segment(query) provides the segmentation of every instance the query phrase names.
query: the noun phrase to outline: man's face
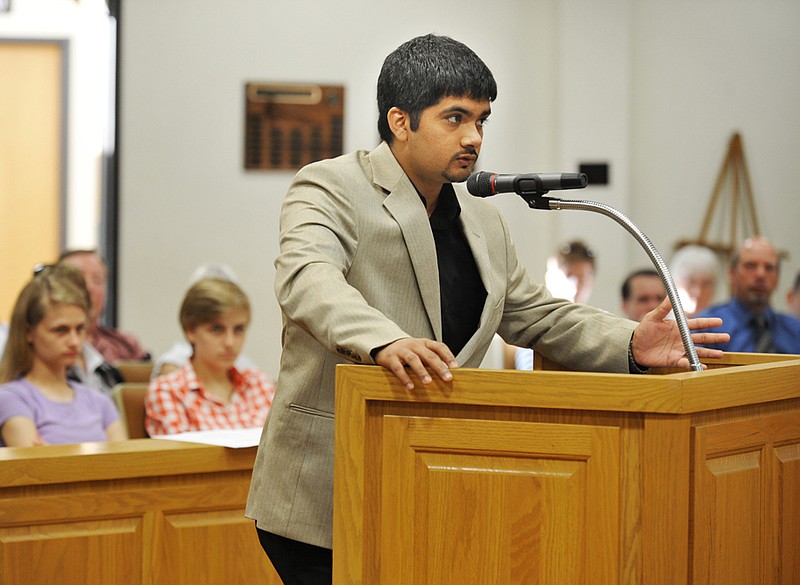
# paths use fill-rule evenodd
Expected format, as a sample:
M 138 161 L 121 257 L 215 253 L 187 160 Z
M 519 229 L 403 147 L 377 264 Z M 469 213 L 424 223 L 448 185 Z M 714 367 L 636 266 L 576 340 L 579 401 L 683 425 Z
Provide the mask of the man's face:
M 440 102 L 422 111 L 417 131 L 410 130 L 410 119 L 407 123 L 407 131 L 405 135 L 405 155 L 402 163 L 407 174 L 414 184 L 423 192 L 427 188 L 436 189 L 446 182 L 464 182 L 472 172 L 479 154 L 482 142 L 484 125 L 491 111 L 489 100 L 476 100 L 464 97 L 445 97 Z
M 772 293 L 777 286 L 778 278 L 778 257 L 776 252 L 770 244 L 764 240 L 754 239 L 740 248 L 738 263 L 729 269 L 729 277 L 733 296 L 750 309 L 760 311 L 769 306 Z
M 72 255 L 64 259 L 64 262 L 73 266 L 80 270 L 84 277 L 91 301 L 90 323 L 95 324 L 102 314 L 105 306 L 107 283 L 107 270 L 104 263 L 100 257 L 95 254 L 84 253 Z
M 641 275 L 633 278 L 630 282 L 630 295 L 628 299 L 623 301 L 622 306 L 625 316 L 630 319 L 637 321 L 641 321 L 646 314 L 657 307 L 662 302 L 666 296 L 666 291 L 660 277 L 653 275 Z

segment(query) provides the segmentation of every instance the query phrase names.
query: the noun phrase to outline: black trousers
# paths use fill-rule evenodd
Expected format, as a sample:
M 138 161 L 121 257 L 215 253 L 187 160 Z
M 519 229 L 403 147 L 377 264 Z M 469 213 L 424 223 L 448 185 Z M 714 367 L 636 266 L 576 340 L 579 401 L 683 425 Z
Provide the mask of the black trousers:
M 276 571 L 285 585 L 332 585 L 332 550 L 283 537 L 260 529 L 256 527 L 260 543 Z

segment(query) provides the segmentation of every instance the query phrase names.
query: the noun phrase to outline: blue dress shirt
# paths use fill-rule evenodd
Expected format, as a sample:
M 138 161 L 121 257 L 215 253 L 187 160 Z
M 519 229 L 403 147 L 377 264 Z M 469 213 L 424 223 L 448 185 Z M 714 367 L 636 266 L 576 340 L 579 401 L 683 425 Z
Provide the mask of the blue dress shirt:
M 712 307 L 701 313 L 697 317 L 720 317 L 723 321 L 722 326 L 715 328 L 709 328 L 708 331 L 729 333 L 731 338 L 729 342 L 716 344 L 704 344 L 705 346 L 732 352 L 754 352 L 756 347 L 756 332 L 752 322 L 757 315 L 737 300 L 734 299 L 728 303 Z M 787 314 L 778 313 L 768 308 L 763 315 L 766 319 L 768 328 L 771 334 L 775 353 L 792 354 L 800 354 L 800 320 Z

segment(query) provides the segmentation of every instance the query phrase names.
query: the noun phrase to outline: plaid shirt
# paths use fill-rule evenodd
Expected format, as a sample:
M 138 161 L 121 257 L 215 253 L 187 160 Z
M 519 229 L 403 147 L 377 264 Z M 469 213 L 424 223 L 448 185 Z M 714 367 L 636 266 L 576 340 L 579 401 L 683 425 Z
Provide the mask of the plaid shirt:
M 275 389 L 267 375 L 258 369 L 231 370 L 234 389 L 229 401 L 226 405 L 204 390 L 191 364 L 187 363 L 181 369 L 153 379 L 149 386 L 145 402 L 146 412 L 145 427 L 150 436 L 202 430 L 262 427 L 271 405 Z
M 133 335 L 114 329 L 98 325 L 88 333 L 87 339 L 91 344 L 103 357 L 107 362 L 112 363 L 122 360 L 145 360 L 150 359 L 150 354 L 140 346 L 139 342 Z

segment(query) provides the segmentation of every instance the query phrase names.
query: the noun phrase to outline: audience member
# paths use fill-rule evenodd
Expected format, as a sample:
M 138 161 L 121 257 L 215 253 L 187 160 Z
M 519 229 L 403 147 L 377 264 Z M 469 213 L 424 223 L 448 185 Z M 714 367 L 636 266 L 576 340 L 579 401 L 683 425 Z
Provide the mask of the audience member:
M 595 253 L 587 244 L 580 240 L 573 240 L 561 246 L 547 261 L 547 266 L 545 274 L 545 285 L 553 296 L 584 304 L 588 302 L 593 286 L 596 268 L 595 261 Z
M 746 239 L 735 253 L 730 264 L 728 273 L 732 294 L 730 302 L 712 307 L 702 313 L 700 317 L 721 317 L 724 325 L 708 330 L 730 333 L 730 341 L 723 343 L 705 345 L 726 351 L 745 352 L 800 354 L 800 318 L 774 311 L 770 304 L 772 294 L 777 285 L 780 265 L 780 259 L 773 245 L 764 237 L 758 236 Z
M 81 352 L 77 360 L 68 370 L 69 378 L 98 390 L 102 393 L 111 396 L 114 386 L 125 381 L 123 375 L 116 367 L 104 360 L 103 356 L 86 340 L 82 345 Z
M 110 396 L 115 385 L 125 381 L 120 371 L 105 360 L 98 350 L 92 346 L 88 339 L 84 339 L 81 350 L 74 364 L 68 368 L 67 375 L 70 379 L 95 389 L 102 393 Z M 76 286 L 85 289 L 92 305 L 92 295 L 87 286 L 82 272 L 70 263 L 63 264 L 71 269 L 64 272 L 68 277 L 72 277 Z M 93 313 L 90 305 L 89 316 Z M 39 270 L 42 265 L 34 269 Z
M 698 314 L 707 308 L 713 302 L 719 275 L 719 262 L 716 254 L 708 247 L 697 245 L 685 245 L 675 252 L 670 261 L 669 270 L 672 277 L 685 313 L 688 318 Z
M 185 295 L 179 314 L 180 324 L 192 348 L 192 357 L 179 369 L 151 380 L 146 399 L 146 429 L 151 436 L 201 430 L 257 427 L 264 424 L 275 390 L 266 374 L 257 369 L 239 370 L 234 364 L 241 351 L 251 316 L 249 300 L 240 287 L 229 280 L 214 278 L 204 278 L 192 285 Z
M 159 356 L 154 365 L 151 374 L 152 378 L 175 371 L 189 361 L 192 355 L 192 346 L 187 340 L 183 339 L 177 341 L 165 352 Z M 189 283 L 190 287 L 201 279 L 208 278 L 218 278 L 239 284 L 236 274 L 229 266 L 222 264 L 205 264 L 197 268 L 191 276 Z M 258 367 L 255 362 L 244 354 L 239 354 L 234 365 L 238 370 L 253 369 Z
M 787 303 L 790 313 L 796 317 L 800 318 L 800 272 L 796 275 L 792 288 L 787 293 Z
M 561 245 L 553 255 L 548 258 L 545 276 L 545 286 L 553 296 L 566 299 L 572 302 L 587 303 L 593 288 L 596 267 L 594 251 L 584 242 L 580 240 L 574 240 Z M 533 370 L 533 350 L 529 348 L 514 348 L 510 346 L 513 353 L 514 368 L 520 370 Z
M 666 289 L 657 271 L 650 269 L 644 269 L 631 272 L 623 283 L 621 290 L 621 306 L 623 315 L 631 320 L 640 321 L 649 312 L 657 307 L 667 296 Z
M 94 348 L 98 350 L 105 360 L 112 364 L 117 361 L 126 360 L 146 360 L 150 358 L 150 354 L 144 350 L 137 339 L 133 335 L 102 325 L 101 320 L 105 307 L 107 291 L 108 273 L 106 264 L 102 257 L 94 250 L 71 250 L 63 253 L 59 259 L 59 263 L 66 263 L 76 267 L 82 272 L 92 301 L 92 307 L 87 338 Z
M 0 365 L 0 435 L 3 446 L 26 446 L 126 439 L 125 432 L 113 402 L 106 396 L 89 387 L 68 379 L 67 371 L 80 354 L 88 322 L 90 300 L 80 274 L 68 265 L 42 268 L 23 289 L 14 306 L 7 342 Z

